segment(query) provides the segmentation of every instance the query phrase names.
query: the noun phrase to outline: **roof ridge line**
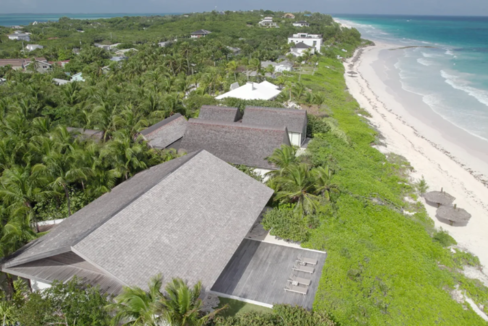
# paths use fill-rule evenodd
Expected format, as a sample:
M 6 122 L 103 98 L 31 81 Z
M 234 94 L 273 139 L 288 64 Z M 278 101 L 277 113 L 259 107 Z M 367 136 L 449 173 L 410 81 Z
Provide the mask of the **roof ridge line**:
M 81 238 L 77 241 L 72 244 L 71 244 L 70 248 L 72 248 L 78 244 L 88 236 L 92 233 L 110 220 L 116 215 L 127 207 L 134 202 L 134 201 L 142 196 L 148 192 L 161 182 L 167 178 L 170 175 L 190 161 L 192 158 L 189 158 L 187 161 L 179 165 L 175 168 L 170 170 L 170 172 L 166 174 L 167 175 L 154 185 L 144 191 L 138 196 L 128 203 L 124 205 L 110 216 L 104 219 L 104 221 L 96 228 L 87 233 Z M 194 157 L 204 150 L 200 150 L 192 153 L 186 155 L 186 156 L 193 155 L 193 157 Z M 140 173 L 147 171 L 149 169 L 139 172 Z M 132 177 L 132 178 L 136 176 L 137 174 Z M 164 163 L 160 163 L 162 164 L 166 163 L 165 161 Z M 125 181 L 121 183 L 122 185 Z M 158 165 L 154 166 L 155 167 Z

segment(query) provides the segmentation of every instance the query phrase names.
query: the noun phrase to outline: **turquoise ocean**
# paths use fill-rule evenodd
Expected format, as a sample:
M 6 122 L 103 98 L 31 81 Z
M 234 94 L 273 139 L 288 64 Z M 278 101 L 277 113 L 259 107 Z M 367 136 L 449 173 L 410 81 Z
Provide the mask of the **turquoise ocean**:
M 475 136 L 488 141 L 488 17 L 464 17 L 390 16 L 334 15 L 337 19 L 358 29 L 364 38 L 392 44 L 399 48 L 406 47 L 397 58 L 393 68 L 397 70 L 403 90 L 420 95 L 425 103 L 435 112 L 445 119 Z
M 74 19 L 93 19 L 110 18 L 128 16 L 154 16 L 177 15 L 180 13 L 139 13 L 135 14 L 123 13 L 115 13 L 109 14 L 105 13 L 95 14 L 83 14 L 63 13 L 58 14 L 0 14 L 0 26 L 8 26 L 23 25 L 27 25 L 35 21 L 39 22 L 56 21 L 61 17 L 68 17 Z

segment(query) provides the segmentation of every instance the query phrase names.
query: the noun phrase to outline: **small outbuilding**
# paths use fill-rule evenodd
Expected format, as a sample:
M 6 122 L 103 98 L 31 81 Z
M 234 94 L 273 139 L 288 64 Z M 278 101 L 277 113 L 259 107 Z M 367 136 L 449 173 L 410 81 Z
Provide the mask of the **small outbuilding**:
M 211 34 L 211 32 L 207 30 L 202 29 L 191 33 L 190 36 L 192 38 L 199 38 L 204 37 L 210 34 Z

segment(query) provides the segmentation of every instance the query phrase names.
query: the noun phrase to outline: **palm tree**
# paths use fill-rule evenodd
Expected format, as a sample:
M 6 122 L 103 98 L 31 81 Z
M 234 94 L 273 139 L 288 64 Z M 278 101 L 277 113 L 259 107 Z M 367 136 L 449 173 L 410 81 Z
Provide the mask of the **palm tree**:
M 297 162 L 296 153 L 296 148 L 291 146 L 283 145 L 279 149 L 275 149 L 272 155 L 266 158 L 268 161 L 276 166 L 280 167 L 280 170 L 276 171 L 267 172 L 271 175 L 280 175 L 289 167 Z
M 237 81 L 236 72 L 238 68 L 236 61 L 231 61 L 227 63 L 226 70 L 229 73 L 233 73 L 235 78 L 235 81 Z
M 112 168 L 114 175 L 123 175 L 126 180 L 136 172 L 146 169 L 148 166 L 146 162 L 145 152 L 147 148 L 145 144 L 139 141 L 135 142 L 128 132 L 120 131 L 114 132 L 114 138 L 109 142 L 105 146 L 101 151 L 101 158 L 107 162 Z
M 338 186 L 332 182 L 333 171 L 327 166 L 322 167 L 318 167 L 312 170 L 312 174 L 315 178 L 315 183 L 316 189 L 323 197 L 326 201 L 330 201 L 330 196 L 331 192 L 339 192 Z
M 169 325 L 176 326 L 200 326 L 205 324 L 210 319 L 226 307 L 215 310 L 209 314 L 204 314 L 202 311 L 203 302 L 199 297 L 201 293 L 201 283 L 199 282 L 191 288 L 180 278 L 174 278 L 171 282 L 166 285 L 165 290 L 166 294 L 158 305 L 158 312 Z
M 283 203 L 296 203 L 296 209 L 300 209 L 303 217 L 308 213 L 312 213 L 318 208 L 318 197 L 313 194 L 314 190 L 314 181 L 309 169 L 308 165 L 302 163 L 298 165 L 290 165 L 283 174 L 272 179 L 272 182 L 268 184 L 276 191 L 276 199 Z
M 0 180 L 0 197 L 12 215 L 17 216 L 24 216 L 29 215 L 34 222 L 33 204 L 38 200 L 50 194 L 51 193 L 43 188 L 47 181 L 46 179 L 33 173 L 28 165 L 25 167 L 19 166 L 14 167 L 3 171 L 3 174 Z M 37 229 L 37 223 L 35 223 L 36 227 Z
M 58 151 L 52 151 L 44 155 L 42 159 L 43 163 L 38 163 L 32 168 L 32 172 L 37 175 L 49 178 L 50 182 L 48 183 L 48 187 L 55 191 L 60 188 L 64 190 L 67 202 L 69 217 L 71 214 L 71 205 L 69 191 L 69 184 L 80 181 L 86 181 L 92 172 L 88 167 L 76 165 L 76 156 L 69 153 L 65 153 L 63 154 Z
M 163 298 L 163 295 L 161 291 L 163 280 L 160 274 L 151 278 L 148 284 L 148 290 L 147 292 L 138 287 L 124 287 L 122 293 L 115 298 L 115 303 L 107 305 L 106 309 L 107 309 L 116 313 L 113 321 L 115 325 L 123 324 L 124 325 L 142 325 L 147 326 L 158 325 L 159 318 L 157 314 L 157 307 Z

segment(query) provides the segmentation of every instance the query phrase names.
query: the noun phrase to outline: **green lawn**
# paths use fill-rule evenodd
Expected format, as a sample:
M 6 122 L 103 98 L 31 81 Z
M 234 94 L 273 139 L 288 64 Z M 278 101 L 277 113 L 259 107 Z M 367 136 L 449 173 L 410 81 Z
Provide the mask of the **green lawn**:
M 253 312 L 271 313 L 272 309 L 252 304 L 236 300 L 225 298 L 219 297 L 220 301 L 219 309 L 220 308 L 227 304 L 228 308 L 222 311 L 219 315 L 224 317 L 240 315 L 245 313 L 255 311 Z

